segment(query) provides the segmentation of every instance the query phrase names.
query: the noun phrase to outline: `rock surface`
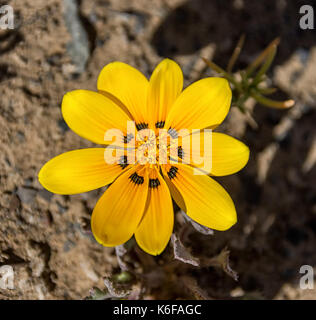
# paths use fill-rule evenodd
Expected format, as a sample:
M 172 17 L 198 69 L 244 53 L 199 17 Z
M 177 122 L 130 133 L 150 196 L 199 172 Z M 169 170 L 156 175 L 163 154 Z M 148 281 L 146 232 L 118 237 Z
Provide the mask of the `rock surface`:
M 163 56 L 173 57 L 183 68 L 186 84 L 211 74 L 200 60 L 201 55 L 225 66 L 239 36 L 245 32 L 247 36 L 246 45 L 237 67 L 243 67 L 276 36 L 281 36 L 282 40 L 271 78 L 281 91 L 275 98 L 294 98 L 297 102 L 296 108 L 285 111 L 274 110 L 255 105 L 254 116 L 259 129 L 252 129 L 237 110 L 232 111 L 220 129 L 238 137 L 250 147 L 251 157 L 248 166 L 239 174 L 219 179 L 235 200 L 239 221 L 231 230 L 207 235 L 200 234 L 189 224 L 189 235 L 183 243 L 194 256 L 209 257 L 217 255 L 226 245 L 229 249 L 232 268 L 240 275 L 238 283 L 224 273 L 212 268 L 191 270 L 181 264 L 174 264 L 170 246 L 162 256 L 153 259 L 136 252 L 129 253 L 130 263 L 140 270 L 147 270 L 147 278 L 151 280 L 144 284 L 147 298 L 191 298 L 177 284 L 179 279 L 191 279 L 207 296 L 215 298 L 260 298 L 277 299 L 316 298 L 315 290 L 299 290 L 299 269 L 302 264 L 316 265 L 316 191 L 315 144 L 316 102 L 316 32 L 298 30 L 299 5 L 309 1 L 226 1 L 172 0 L 107 0 L 103 1 L 45 0 L 24 1 L 14 0 L 8 2 L 14 7 L 17 24 L 16 30 L 0 30 L 0 264 L 13 266 L 15 274 L 15 290 L 0 290 L 0 299 L 81 299 L 88 295 L 90 289 L 95 286 L 104 289 L 103 276 L 118 268 L 114 250 L 100 246 L 89 233 L 90 214 L 102 190 L 90 192 L 84 195 L 68 196 L 53 195 L 43 190 L 37 179 L 37 175 L 42 165 L 54 156 L 69 150 L 93 146 L 93 144 L 74 134 L 62 120 L 60 107 L 63 95 L 68 91 L 76 89 L 95 90 L 98 73 L 104 65 L 115 60 L 123 61 L 137 67 L 148 77 Z

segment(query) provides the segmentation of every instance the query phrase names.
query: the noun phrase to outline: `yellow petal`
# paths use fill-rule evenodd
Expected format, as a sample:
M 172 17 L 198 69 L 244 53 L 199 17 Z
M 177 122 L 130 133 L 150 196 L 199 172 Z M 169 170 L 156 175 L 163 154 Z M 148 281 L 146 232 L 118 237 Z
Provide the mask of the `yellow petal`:
M 191 149 L 187 145 L 182 145 L 182 156 L 185 160 L 184 154 L 191 154 L 190 164 L 195 167 L 199 168 L 207 174 L 210 174 L 216 176 L 223 176 L 235 173 L 242 169 L 247 164 L 249 157 L 249 148 L 244 144 L 238 140 L 228 135 L 222 133 L 212 132 L 205 134 L 202 130 L 201 132 L 192 134 L 191 137 Z M 199 157 L 201 158 L 202 162 L 198 164 Z M 200 141 L 200 145 L 196 144 Z
M 165 249 L 170 239 L 173 229 L 174 217 L 172 201 L 168 187 L 159 173 L 150 177 L 150 185 L 153 186 L 149 188 L 149 204 L 141 222 L 135 234 L 136 241 L 141 248 L 146 252 L 153 255 L 158 255 Z
M 163 173 L 164 179 L 168 187 L 172 198 L 183 211 L 186 212 L 186 208 L 184 200 L 181 194 L 174 184 L 172 183 L 170 178 L 168 177 L 168 173 L 172 167 L 172 165 L 168 164 L 164 165 L 162 165 L 161 168 Z
M 173 165 L 172 168 L 177 168 L 175 169 L 164 170 L 165 179 L 168 179 L 176 188 L 180 192 L 185 204 L 185 211 L 189 217 L 198 223 L 212 229 L 219 230 L 226 230 L 236 223 L 237 219 L 235 208 L 232 200 L 223 187 L 207 175 L 194 175 L 192 167 L 185 165 Z M 177 204 L 181 207 L 181 203 Z
M 105 141 L 105 133 L 110 129 L 117 129 L 124 133 L 127 131 L 127 121 L 132 121 L 123 110 L 109 98 L 99 93 L 86 90 L 76 90 L 66 94 L 63 99 L 62 104 L 62 113 L 65 120 L 71 129 L 76 133 L 82 137 L 99 144 L 105 144 L 113 142 L 111 141 Z M 120 137 L 121 141 L 124 137 Z
M 249 148 L 245 144 L 234 138 L 228 135 L 220 133 L 213 133 L 212 140 L 212 150 L 213 148 L 212 157 L 212 167 L 211 174 L 217 176 L 223 176 L 232 174 L 237 172 L 243 168 L 247 163 L 249 159 Z
M 105 91 L 111 93 L 125 105 L 135 120 L 136 124 L 144 123 L 148 123 L 147 110 L 147 103 L 148 81 L 144 75 L 136 69 L 122 62 L 112 62 L 102 69 L 98 78 L 97 87 L 99 91 Z
M 145 170 L 140 171 L 138 168 L 132 168 L 117 178 L 114 182 L 105 192 L 96 205 L 93 212 L 91 222 L 92 231 L 97 241 L 105 246 L 116 246 L 124 243 L 130 239 L 134 233 L 144 213 L 148 191 L 148 176 Z
M 148 100 L 148 113 L 152 121 L 151 125 L 152 127 L 156 126 L 162 128 L 165 121 L 167 115 L 170 111 L 172 106 L 176 99 L 180 94 L 183 88 L 183 75 L 181 69 L 178 64 L 173 61 L 169 59 L 164 59 L 155 69 L 150 79 L 149 85 Z
M 38 176 L 39 180 L 43 187 L 51 192 L 59 194 L 73 194 L 85 192 L 99 188 L 112 182 L 118 175 L 122 173 L 123 167 L 117 164 L 113 165 L 107 164 L 104 159 L 104 148 L 92 148 L 90 149 L 86 149 L 76 150 L 64 153 L 48 161 L 41 169 Z
M 201 129 L 210 127 L 214 128 L 222 122 L 226 116 L 229 110 L 231 101 L 232 93 L 227 80 L 226 79 L 213 77 L 214 78 L 206 78 L 193 83 L 182 92 L 175 102 L 168 116 L 167 117 L 166 128 L 172 128 L 176 130 L 187 129 Z

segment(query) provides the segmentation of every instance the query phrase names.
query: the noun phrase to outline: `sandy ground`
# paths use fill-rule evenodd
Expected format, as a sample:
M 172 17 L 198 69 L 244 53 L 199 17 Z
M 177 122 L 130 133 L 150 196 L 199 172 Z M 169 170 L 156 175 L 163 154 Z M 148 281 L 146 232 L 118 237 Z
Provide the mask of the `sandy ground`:
M 270 77 L 279 91 L 275 98 L 281 99 L 290 97 L 298 102 L 293 109 L 285 111 L 273 110 L 256 105 L 252 114 L 259 125 L 257 129 L 250 126 L 238 110 L 233 109 L 220 130 L 242 139 L 251 148 L 251 157 L 246 169 L 235 175 L 219 179 L 234 199 L 238 211 L 239 223 L 227 232 L 216 232 L 212 235 L 202 235 L 183 222 L 178 215 L 177 229 L 186 228 L 185 246 L 197 257 L 211 258 L 227 247 L 230 251 L 231 267 L 239 274 L 239 280 L 235 281 L 220 269 L 211 267 L 191 267 L 187 264 L 174 262 L 171 246 L 160 257 L 152 258 L 134 248 L 126 255 L 131 269 L 144 277 L 134 279 L 134 285 L 141 289 L 141 298 L 192 298 L 196 289 L 201 296 L 218 299 L 316 299 L 316 290 L 300 290 L 299 285 L 299 269 L 301 265 L 316 266 L 316 194 L 315 190 L 316 166 L 316 43 L 315 30 L 304 31 L 299 29 L 299 7 L 310 1 L 273 1 L 227 0 L 223 1 L 141 0 L 54 0 L 6 1 L 14 8 L 16 29 L 0 31 L 0 265 L 11 265 L 15 273 L 13 290 L 0 290 L 0 299 L 83 299 L 92 287 L 104 288 L 102 277 L 119 271 L 115 251 L 98 245 L 91 235 L 89 224 L 91 212 L 102 190 L 74 196 L 54 195 L 43 189 L 37 180 L 37 174 L 42 165 L 54 156 L 69 150 L 94 146 L 70 131 L 62 118 L 60 108 L 62 97 L 68 91 L 81 88 L 95 90 L 98 73 L 105 64 L 115 60 L 123 61 L 136 67 L 149 76 L 156 64 L 165 56 L 175 59 L 182 66 L 186 85 L 210 74 L 201 60 L 201 56 L 212 59 L 219 64 L 225 66 L 236 42 L 243 32 L 248 37 L 237 68 L 243 68 L 275 37 L 280 36 L 282 40 Z

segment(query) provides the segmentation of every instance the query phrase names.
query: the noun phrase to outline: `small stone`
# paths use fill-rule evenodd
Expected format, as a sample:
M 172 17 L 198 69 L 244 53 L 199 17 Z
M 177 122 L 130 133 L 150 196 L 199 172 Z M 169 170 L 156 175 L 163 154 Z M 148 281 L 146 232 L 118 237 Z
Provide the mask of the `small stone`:
M 82 73 L 85 69 L 86 64 L 89 58 L 90 53 L 88 36 L 79 18 L 78 5 L 77 1 L 73 0 L 63 0 L 64 8 L 64 16 L 67 28 L 71 36 L 72 41 L 67 44 L 67 50 L 72 59 L 73 62 L 76 67 L 76 73 Z
M 16 194 L 17 194 L 22 203 L 24 203 L 29 204 L 33 202 L 35 195 L 36 197 L 37 192 L 35 189 L 22 187 L 18 187 Z
M 53 195 L 54 194 L 50 192 L 45 189 L 41 190 L 38 193 L 39 196 L 48 202 L 50 202 L 51 199 Z

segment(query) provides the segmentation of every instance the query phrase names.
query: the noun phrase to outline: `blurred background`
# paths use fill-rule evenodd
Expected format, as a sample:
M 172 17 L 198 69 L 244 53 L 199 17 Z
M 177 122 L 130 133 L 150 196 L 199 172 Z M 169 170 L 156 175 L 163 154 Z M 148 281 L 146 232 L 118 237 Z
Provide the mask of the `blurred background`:
M 9 4 L 14 10 L 14 29 L 0 30 L 0 265 L 11 265 L 14 270 L 14 290 L 0 289 L 0 299 L 81 299 L 89 295 L 89 289 L 95 286 L 105 288 L 101 277 L 119 271 L 115 250 L 98 245 L 91 234 L 89 224 L 91 212 L 102 190 L 71 196 L 54 195 L 43 189 L 37 179 L 37 173 L 44 163 L 60 153 L 93 145 L 73 133 L 63 121 L 60 108 L 63 95 L 68 91 L 76 89 L 96 90 L 97 76 L 103 66 L 116 59 L 131 64 L 149 76 L 157 63 L 164 57 L 170 57 L 179 63 L 184 73 L 185 85 L 212 74 L 200 57 L 211 59 L 220 66 L 225 67 L 240 36 L 244 33 L 247 39 L 235 69 L 245 68 L 276 36 L 281 38 L 278 53 L 269 74 L 272 83 L 279 91 L 272 97 L 278 99 L 294 99 L 297 103 L 291 110 L 269 109 L 258 104 L 253 106 L 253 116 L 259 127 L 252 126 L 246 117 L 234 108 L 219 129 L 242 140 L 250 147 L 251 155 L 247 167 L 235 175 L 219 179 L 235 201 L 239 221 L 231 230 L 207 235 L 200 234 L 190 226 L 183 244 L 197 257 L 212 257 L 226 247 L 230 252 L 230 265 L 239 274 L 239 280 L 235 281 L 220 269 L 211 267 L 195 268 L 183 263 L 169 264 L 174 259 L 170 246 L 161 256 L 153 258 L 134 248 L 127 258 L 131 267 L 144 277 L 133 284 L 140 286 L 144 297 L 153 299 L 192 298 L 192 286 L 183 290 L 189 279 L 206 297 L 220 299 L 316 299 L 316 290 L 302 290 L 299 286 L 300 275 L 299 270 L 302 265 L 316 266 L 316 128 L 316 30 L 303 30 L 299 28 L 300 6 L 308 4 L 313 5 L 316 14 L 316 1 L 282 0 L 90 0 L 8 0 L 0 5 Z M 178 224 L 184 225 L 179 215 Z

